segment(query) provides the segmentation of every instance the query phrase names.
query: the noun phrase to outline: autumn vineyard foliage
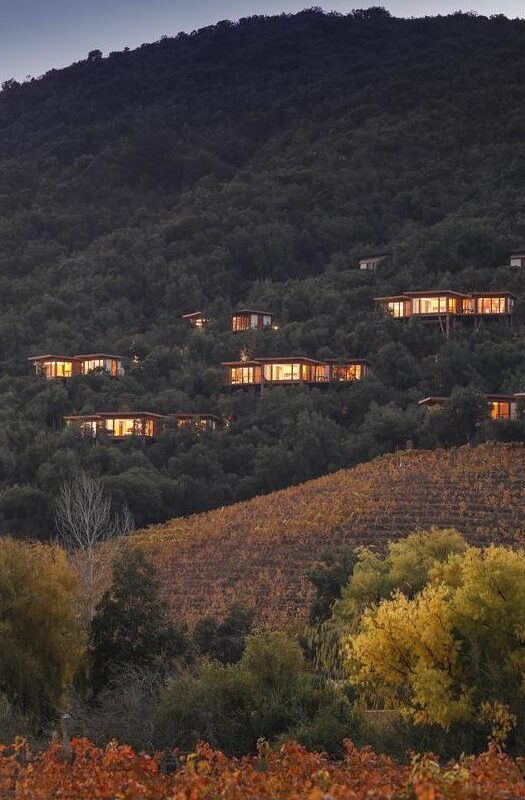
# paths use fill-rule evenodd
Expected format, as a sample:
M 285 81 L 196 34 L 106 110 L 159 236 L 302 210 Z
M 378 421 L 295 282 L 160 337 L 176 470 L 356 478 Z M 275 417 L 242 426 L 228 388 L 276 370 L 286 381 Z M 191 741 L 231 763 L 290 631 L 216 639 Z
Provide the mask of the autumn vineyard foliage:
M 368 749 L 358 749 L 348 740 L 344 760 L 335 763 L 320 754 L 309 752 L 294 743 L 288 743 L 275 753 L 262 742 L 257 756 L 231 760 L 205 744 L 186 757 L 173 754 L 144 755 L 113 742 L 101 750 L 83 738 L 71 742 L 70 750 L 65 751 L 56 742 L 43 752 L 33 752 L 22 739 L 11 746 L 0 746 L 0 792 L 3 800 L 110 800 L 214 800 L 219 797 L 234 800 L 250 798 L 261 800 L 424 800 L 468 800 L 478 798 L 497 800 L 525 797 L 524 765 L 520 759 L 512 760 L 493 746 L 480 756 L 441 766 L 430 756 L 416 756 L 410 766 L 398 765 L 386 756 L 378 756 Z
M 406 536 L 409 532 L 433 526 L 458 529 L 472 545 L 502 544 L 517 546 L 524 542 L 523 514 L 525 507 L 525 451 L 522 445 L 486 445 L 434 451 L 405 451 L 265 496 L 184 519 L 176 519 L 138 533 L 136 539 L 160 568 L 168 600 L 174 610 L 192 624 L 205 612 L 223 613 L 231 602 L 240 599 L 257 609 L 259 620 L 276 628 L 305 621 L 311 589 L 305 573 L 326 549 L 335 552 L 358 544 L 380 549 L 390 540 Z

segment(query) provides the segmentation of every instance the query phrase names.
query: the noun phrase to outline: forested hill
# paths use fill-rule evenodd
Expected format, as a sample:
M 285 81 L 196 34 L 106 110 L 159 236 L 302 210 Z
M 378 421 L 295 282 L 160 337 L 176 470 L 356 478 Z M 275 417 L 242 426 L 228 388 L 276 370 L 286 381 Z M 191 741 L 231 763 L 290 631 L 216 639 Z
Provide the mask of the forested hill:
M 468 420 L 454 432 L 434 430 L 415 401 L 426 394 L 449 394 L 457 384 L 494 392 L 525 390 L 522 277 L 507 267 L 507 249 L 525 240 L 525 22 L 462 15 L 414 20 L 393 19 L 380 8 L 338 17 L 312 9 L 293 16 L 253 17 L 103 57 L 95 49 L 87 59 L 22 85 L 8 81 L 0 97 L 0 520 L 2 529 L 45 536 L 51 527 L 50 502 L 60 482 L 80 466 L 105 477 L 116 503 L 128 502 L 140 524 L 238 500 L 366 459 L 411 440 L 425 446 L 482 437 L 523 438 L 523 425 L 480 426 Z M 371 359 L 376 377 L 334 394 L 296 389 L 272 391 L 258 402 L 223 393 L 220 361 L 238 357 L 241 341 L 227 330 L 227 313 L 237 304 L 271 308 L 280 316 L 280 332 L 264 332 L 242 341 L 253 355 L 362 356 Z M 488 326 L 476 335 L 471 330 L 445 343 L 438 333 L 398 324 L 372 313 L 372 297 L 403 290 L 444 287 L 463 291 L 504 287 L 519 294 L 513 333 Z M 161 412 L 203 410 L 233 416 L 229 431 L 219 435 L 169 434 L 145 448 L 134 442 L 93 446 L 60 429 L 63 414 L 116 409 L 143 409 Z M 30 376 L 26 358 L 38 352 L 97 352 L 120 352 L 138 361 L 121 381 L 100 375 L 49 385 Z M 388 246 L 394 254 L 375 276 L 355 270 L 361 252 Z M 216 325 L 209 333 L 191 332 L 179 317 L 198 308 L 204 308 Z

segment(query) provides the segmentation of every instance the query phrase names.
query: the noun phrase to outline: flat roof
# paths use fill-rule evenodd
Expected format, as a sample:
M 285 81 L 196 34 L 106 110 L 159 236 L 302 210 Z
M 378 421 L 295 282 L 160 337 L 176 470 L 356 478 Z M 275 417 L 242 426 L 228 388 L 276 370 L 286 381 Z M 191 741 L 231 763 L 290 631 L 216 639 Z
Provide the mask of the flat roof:
M 258 314 L 270 316 L 274 316 L 275 312 L 264 310 L 248 308 L 243 308 L 232 311 L 232 315 L 243 314 L 247 313 L 254 314 Z
M 470 296 L 478 298 L 483 297 L 498 297 L 503 296 L 515 298 L 516 294 L 512 292 L 505 290 L 499 291 L 471 292 Z
M 83 360 L 87 359 L 100 358 L 108 358 L 120 360 L 124 360 L 124 356 L 120 355 L 113 354 L 101 352 L 97 352 L 99 353 L 79 354 L 71 357 L 74 359 Z
M 260 361 L 249 360 L 247 361 L 240 361 L 222 362 L 220 365 L 228 367 L 247 366 L 247 367 L 254 366 L 262 366 Z
M 212 413 L 186 412 L 171 412 L 168 416 L 172 417 L 188 419 L 213 419 L 218 421 L 222 421 L 218 415 Z
M 31 361 L 46 360 L 52 360 L 71 361 L 98 358 L 108 358 L 120 360 L 124 360 L 124 356 L 106 353 L 93 353 L 89 354 L 65 355 L 52 354 L 30 356 L 27 360 Z
M 183 320 L 184 319 L 201 316 L 204 316 L 204 313 L 201 311 L 194 311 L 196 312 L 192 312 L 182 315 Z
M 441 296 L 446 295 L 464 298 L 468 298 L 471 295 L 454 291 L 447 289 L 443 289 L 439 290 L 427 290 L 417 291 L 403 292 L 404 296 L 411 298 L 421 296 Z
M 435 403 L 444 402 L 446 401 L 447 397 L 443 396 L 428 396 L 418 401 L 418 404 L 423 405 Z
M 520 395 L 516 394 L 500 394 L 486 393 L 482 393 L 488 401 L 513 401 Z M 428 396 L 418 401 L 418 404 L 423 405 L 428 405 L 435 403 L 445 402 L 450 397 L 442 396 Z M 525 393 L 521 396 L 525 397 Z
M 324 359 L 321 363 L 334 366 L 345 366 L 351 364 L 361 364 L 363 363 L 368 364 L 371 362 L 366 358 L 353 358 L 350 357 L 341 359 L 337 358 L 330 358 Z
M 375 297 L 373 298 L 374 302 L 387 301 L 402 301 L 410 299 L 406 294 L 398 294 L 398 295 Z
M 307 357 L 301 356 L 284 356 L 282 357 L 263 357 L 247 361 L 242 361 L 222 362 L 222 366 L 261 366 L 267 364 L 279 363 L 304 362 L 317 365 L 323 365 L 327 363 L 326 361 L 321 361 Z
M 79 420 L 108 419 L 115 418 L 124 419 L 142 417 L 146 417 L 160 419 L 168 419 L 167 415 L 160 414 L 153 412 L 138 411 L 134 412 L 122 412 L 118 411 L 110 412 L 103 411 L 99 412 L 94 412 L 93 414 L 77 415 L 65 415 L 63 419 Z
M 52 360 L 71 361 L 76 360 L 71 356 L 51 354 L 47 354 L 45 355 L 38 355 L 29 357 L 27 360 L 32 361 L 47 360 L 51 359 Z

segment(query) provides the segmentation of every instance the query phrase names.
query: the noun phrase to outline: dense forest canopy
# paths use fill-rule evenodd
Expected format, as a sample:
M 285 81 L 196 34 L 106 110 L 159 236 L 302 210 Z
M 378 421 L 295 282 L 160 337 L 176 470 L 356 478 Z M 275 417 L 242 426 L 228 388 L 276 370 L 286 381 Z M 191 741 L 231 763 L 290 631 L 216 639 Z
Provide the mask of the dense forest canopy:
M 525 21 L 461 14 L 403 21 L 378 8 L 342 16 L 313 9 L 291 16 L 253 17 L 104 56 L 94 49 L 85 60 L 26 83 L 6 82 L 0 100 L 0 528 L 23 535 L 48 535 L 52 528 L 52 500 L 61 482 L 80 467 L 104 478 L 117 506 L 128 502 L 139 525 L 231 502 L 363 460 L 411 441 L 422 447 L 488 438 L 524 439 L 524 423 L 467 419 L 477 391 L 525 391 L 525 336 L 522 274 L 508 267 L 508 250 L 525 240 Z M 401 324 L 373 311 L 373 296 L 433 287 L 465 291 L 504 289 L 517 292 L 513 330 L 498 324 L 460 330 L 447 342 L 437 330 Z M 261 398 L 224 392 L 220 361 L 237 358 L 242 347 L 253 356 L 301 354 L 320 358 L 350 356 L 370 358 L 375 376 L 335 392 L 297 388 L 271 390 Z M 63 415 L 101 410 L 210 411 L 233 419 L 227 433 L 167 433 L 146 447 L 135 441 L 94 445 L 61 428 Z M 121 353 L 134 362 L 122 380 L 100 374 L 47 383 L 32 376 L 26 358 L 35 353 L 87 353 L 100 351 Z M 241 335 L 228 332 L 228 313 L 239 304 L 276 311 L 281 328 Z M 436 424 L 415 402 L 429 393 L 448 395 L 456 388 L 461 415 L 455 406 Z M 356 269 L 362 252 L 389 247 L 393 255 L 373 274 Z M 192 331 L 180 315 L 203 308 L 213 321 L 209 331 Z

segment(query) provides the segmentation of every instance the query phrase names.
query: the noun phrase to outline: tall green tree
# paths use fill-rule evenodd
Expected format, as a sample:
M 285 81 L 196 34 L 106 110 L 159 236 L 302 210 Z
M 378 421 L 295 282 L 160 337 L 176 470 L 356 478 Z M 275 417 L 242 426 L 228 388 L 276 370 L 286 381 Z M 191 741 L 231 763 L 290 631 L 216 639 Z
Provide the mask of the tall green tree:
M 127 547 L 113 563 L 112 584 L 101 598 L 92 621 L 90 647 L 92 682 L 94 690 L 98 691 L 116 673 L 124 667 L 145 667 L 170 663 L 174 659 L 187 654 L 189 646 L 185 630 L 171 621 L 165 604 L 160 596 L 160 582 L 155 568 L 139 548 Z

